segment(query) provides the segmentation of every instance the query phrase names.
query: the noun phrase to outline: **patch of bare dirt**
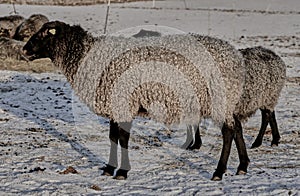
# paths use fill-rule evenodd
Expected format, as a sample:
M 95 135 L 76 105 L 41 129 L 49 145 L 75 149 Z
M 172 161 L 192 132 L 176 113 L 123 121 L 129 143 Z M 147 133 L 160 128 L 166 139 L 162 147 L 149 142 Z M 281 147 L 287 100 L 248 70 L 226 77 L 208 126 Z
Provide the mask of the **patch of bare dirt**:
M 106 0 L 13 0 L 15 1 L 7 0 L 0 0 L 1 5 L 2 4 L 6 3 L 7 4 L 15 3 L 13 4 L 20 4 L 39 5 L 52 5 L 69 6 L 88 5 L 101 4 L 103 4 L 109 2 Z M 120 3 L 131 2 L 142 1 L 140 0 L 111 0 L 111 3 Z M 145 1 L 150 1 L 148 0 L 142 0 Z
M 76 169 L 71 166 L 67 167 L 64 171 L 58 173 L 63 174 L 71 174 L 69 173 L 74 174 L 78 174 L 79 173 Z
M 119 8 L 123 8 L 140 9 L 145 9 L 160 10 L 164 9 L 171 10 L 184 10 L 203 11 L 208 11 L 219 12 L 232 13 L 236 13 L 240 14 L 249 13 L 268 14 L 272 14 L 289 15 L 296 15 L 300 14 L 300 12 L 298 11 L 269 11 L 265 10 L 239 9 L 232 9 L 208 8 L 202 7 L 204 8 L 191 8 L 185 7 L 185 8 L 163 7 L 155 7 L 137 6 L 123 6 Z M 239 14 L 238 16 L 240 16 Z
M 287 80 L 287 82 L 293 83 L 297 83 L 300 84 L 300 77 L 288 77 Z
M 269 47 L 283 48 L 286 49 L 299 50 L 300 48 L 300 37 L 298 36 L 270 36 L 264 35 L 266 36 L 241 36 L 239 42 L 242 43 L 264 43 Z M 298 57 L 299 55 L 299 53 L 297 51 L 296 53 L 288 54 L 284 54 L 288 56 Z

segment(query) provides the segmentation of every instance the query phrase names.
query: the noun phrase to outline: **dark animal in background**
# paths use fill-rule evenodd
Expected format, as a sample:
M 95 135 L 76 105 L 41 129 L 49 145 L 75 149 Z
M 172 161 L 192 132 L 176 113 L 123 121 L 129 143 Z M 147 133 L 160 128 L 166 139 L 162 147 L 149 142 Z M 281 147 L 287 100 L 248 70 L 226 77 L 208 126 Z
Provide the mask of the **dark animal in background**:
M 14 35 L 13 38 L 17 40 L 24 41 L 28 41 L 29 38 L 41 28 L 43 24 L 49 21 L 49 19 L 45 16 L 41 14 L 34 14 L 29 17 L 29 18 L 25 20 L 18 26 Z
M 0 17 L 0 36 L 4 37 L 13 38 L 13 37 L 18 26 L 24 21 L 24 17 L 23 17 L 19 15 L 12 15 L 8 16 Z

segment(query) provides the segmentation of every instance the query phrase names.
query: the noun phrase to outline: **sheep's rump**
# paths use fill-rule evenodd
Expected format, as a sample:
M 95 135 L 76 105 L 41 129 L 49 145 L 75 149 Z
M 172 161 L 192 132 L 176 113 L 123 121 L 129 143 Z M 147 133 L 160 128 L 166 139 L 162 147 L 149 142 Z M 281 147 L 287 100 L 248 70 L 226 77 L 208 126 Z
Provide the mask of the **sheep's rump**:
M 272 51 L 268 49 L 261 47 L 255 47 L 253 48 L 239 49 L 242 54 L 245 62 L 246 71 L 245 84 L 243 93 L 240 101 L 237 107 L 238 115 L 241 120 L 245 120 L 252 115 L 259 109 L 267 109 L 273 111 L 285 82 L 286 76 L 286 68 L 285 64 L 281 58 Z
M 83 101 L 97 114 L 111 118 L 119 122 L 129 122 L 138 114 L 140 108 L 146 109 L 149 116 L 155 120 L 168 124 L 197 124 L 202 117 L 211 117 L 216 123 L 221 123 L 226 120 L 232 122 L 234 108 L 240 97 L 244 76 L 244 68 L 241 56 L 231 45 L 218 39 L 191 35 L 170 35 L 154 38 L 139 38 L 105 37 L 96 42 L 81 63 L 74 78 L 71 83 L 82 101 Z

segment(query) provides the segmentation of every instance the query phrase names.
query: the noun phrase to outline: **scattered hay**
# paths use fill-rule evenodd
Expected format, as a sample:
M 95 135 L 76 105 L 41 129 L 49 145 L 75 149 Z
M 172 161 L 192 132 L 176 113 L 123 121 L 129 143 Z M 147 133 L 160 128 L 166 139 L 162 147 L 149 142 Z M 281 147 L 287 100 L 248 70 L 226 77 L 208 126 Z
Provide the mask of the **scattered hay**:
M 22 71 L 26 71 L 36 73 L 51 72 L 60 73 L 58 69 L 53 65 L 50 59 L 42 59 L 36 60 L 31 62 L 21 61 L 11 58 L 7 58 L 0 62 L 0 70 Z

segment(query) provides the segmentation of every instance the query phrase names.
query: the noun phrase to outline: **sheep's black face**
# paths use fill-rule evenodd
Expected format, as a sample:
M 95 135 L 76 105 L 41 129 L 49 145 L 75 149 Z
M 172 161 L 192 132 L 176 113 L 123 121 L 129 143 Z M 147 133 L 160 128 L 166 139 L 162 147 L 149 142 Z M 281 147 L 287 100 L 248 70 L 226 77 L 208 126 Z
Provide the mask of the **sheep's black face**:
M 55 51 L 59 50 L 58 49 L 57 46 L 59 42 L 60 37 L 60 33 L 62 30 L 62 26 L 64 23 L 56 21 L 54 22 L 49 22 L 44 24 L 39 31 L 32 36 L 28 41 L 23 48 L 24 54 L 29 58 L 27 59 L 32 60 L 42 58 L 49 58 L 53 60 Z

